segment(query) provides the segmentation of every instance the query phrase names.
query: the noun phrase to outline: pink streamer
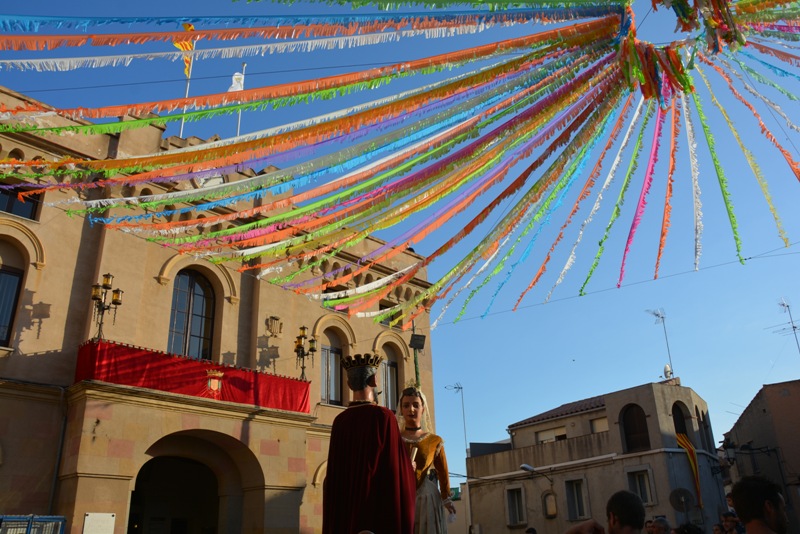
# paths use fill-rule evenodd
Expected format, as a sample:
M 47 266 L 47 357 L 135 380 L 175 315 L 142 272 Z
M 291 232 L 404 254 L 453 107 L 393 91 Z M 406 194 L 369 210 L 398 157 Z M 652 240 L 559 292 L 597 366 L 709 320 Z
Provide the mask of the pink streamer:
M 634 236 L 642 218 L 646 205 L 646 199 L 652 184 L 655 164 L 658 160 L 658 150 L 660 146 L 660 140 L 662 127 L 666 117 L 666 110 L 660 107 L 652 141 L 650 156 L 638 203 L 630 229 L 622 259 L 617 287 L 621 287 L 625 272 L 625 264 Z

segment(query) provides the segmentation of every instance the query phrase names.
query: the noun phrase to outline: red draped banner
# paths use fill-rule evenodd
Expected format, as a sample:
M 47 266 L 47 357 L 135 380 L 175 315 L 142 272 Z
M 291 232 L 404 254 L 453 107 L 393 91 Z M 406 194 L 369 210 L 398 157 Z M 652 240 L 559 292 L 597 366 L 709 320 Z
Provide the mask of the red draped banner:
M 310 383 L 308 382 L 247 369 L 215 364 L 206 360 L 199 360 L 106 341 L 89 341 L 82 345 L 79 350 L 75 381 L 92 380 L 194 396 L 211 398 L 261 407 L 306 413 L 310 413 Z

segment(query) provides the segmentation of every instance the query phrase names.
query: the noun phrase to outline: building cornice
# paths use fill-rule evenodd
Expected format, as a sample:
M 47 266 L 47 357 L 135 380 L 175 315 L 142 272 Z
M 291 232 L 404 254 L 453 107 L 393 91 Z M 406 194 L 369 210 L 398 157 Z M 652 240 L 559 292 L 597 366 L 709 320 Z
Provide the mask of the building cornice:
M 144 407 L 165 411 L 172 411 L 184 414 L 193 414 L 216 417 L 223 417 L 239 420 L 243 418 L 256 422 L 272 424 L 298 424 L 310 426 L 312 422 L 316 420 L 315 416 L 302 413 L 270 408 L 266 408 L 193 396 L 94 381 L 83 381 L 69 387 L 69 403 L 73 404 L 82 399 L 103 400 L 110 403 Z

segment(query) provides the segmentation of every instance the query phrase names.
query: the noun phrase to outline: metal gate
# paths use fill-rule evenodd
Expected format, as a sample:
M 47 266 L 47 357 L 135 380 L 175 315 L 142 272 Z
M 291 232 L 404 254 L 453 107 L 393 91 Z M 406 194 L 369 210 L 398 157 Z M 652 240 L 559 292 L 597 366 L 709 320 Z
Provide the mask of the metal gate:
M 28 515 L 22 516 L 4 515 L 0 515 L 0 534 L 63 534 L 66 520 L 64 516 L 48 516 Z

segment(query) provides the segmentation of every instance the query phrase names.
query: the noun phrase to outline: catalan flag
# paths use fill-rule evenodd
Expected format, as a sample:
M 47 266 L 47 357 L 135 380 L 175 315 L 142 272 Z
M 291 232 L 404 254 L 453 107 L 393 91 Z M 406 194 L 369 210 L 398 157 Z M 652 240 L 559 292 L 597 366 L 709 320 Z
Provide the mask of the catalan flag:
M 696 490 L 698 506 L 701 508 L 703 507 L 702 496 L 700 488 L 700 484 L 698 462 L 696 452 L 693 445 L 686 434 L 678 433 L 676 435 L 678 445 L 686 451 L 688 460 L 693 474 L 695 489 Z
M 193 51 L 195 48 L 195 40 L 188 40 L 186 41 L 174 41 L 173 43 L 176 48 L 185 52 Z M 184 54 L 183 58 L 185 66 L 184 71 L 186 77 L 190 78 L 190 73 L 192 61 L 192 54 Z M 193 24 L 189 23 L 183 23 L 183 27 L 186 32 L 191 32 L 195 30 Z

